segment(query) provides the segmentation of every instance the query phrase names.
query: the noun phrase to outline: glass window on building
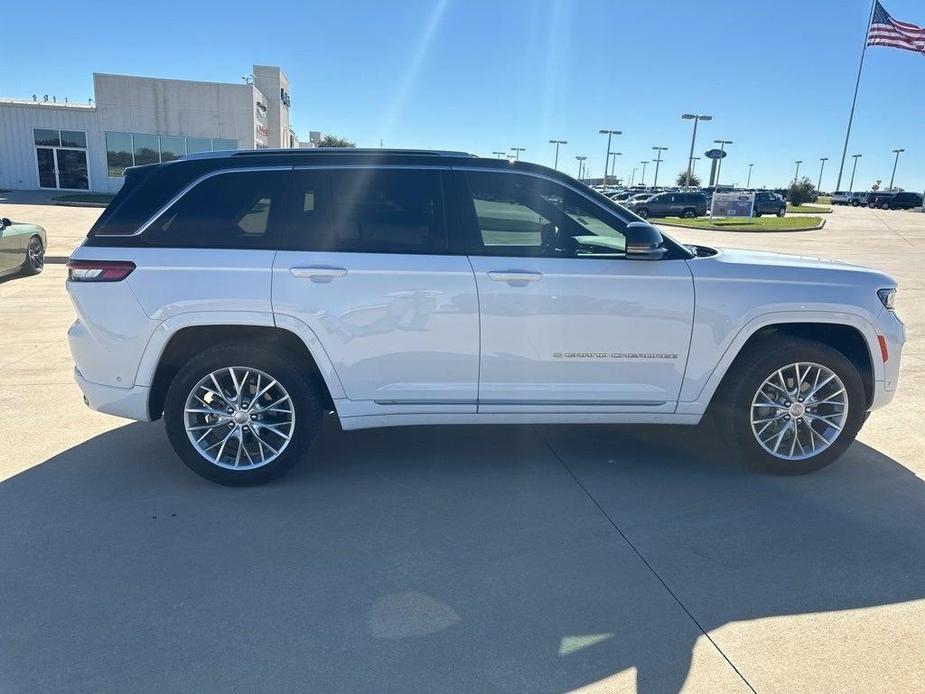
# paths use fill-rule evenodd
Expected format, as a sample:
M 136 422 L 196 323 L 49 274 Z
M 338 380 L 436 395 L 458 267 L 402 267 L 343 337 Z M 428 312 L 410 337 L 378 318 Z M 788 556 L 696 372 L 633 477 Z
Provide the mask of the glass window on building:
M 213 151 L 237 150 L 237 140 L 231 139 L 214 138 L 212 142 L 212 147 Z
M 60 146 L 60 135 L 58 130 L 44 129 L 34 129 L 34 143 L 38 146 Z
M 190 137 L 186 138 L 187 144 L 187 151 L 189 154 L 201 152 L 207 152 L 212 150 L 212 142 L 211 138 L 205 138 Z
M 133 134 L 134 150 L 134 165 L 138 166 L 146 164 L 160 163 L 160 151 L 159 138 L 155 135 L 151 135 Z
M 160 145 L 161 161 L 164 162 L 172 161 L 186 154 L 186 138 L 178 136 L 160 136 Z
M 87 143 L 86 133 L 82 131 L 77 131 L 61 130 L 60 133 L 61 147 L 81 148 L 86 149 Z
M 108 176 L 113 177 L 122 177 L 124 169 L 133 165 L 133 152 L 132 135 L 127 133 L 117 133 L 107 132 L 105 135 L 107 154 L 107 160 Z

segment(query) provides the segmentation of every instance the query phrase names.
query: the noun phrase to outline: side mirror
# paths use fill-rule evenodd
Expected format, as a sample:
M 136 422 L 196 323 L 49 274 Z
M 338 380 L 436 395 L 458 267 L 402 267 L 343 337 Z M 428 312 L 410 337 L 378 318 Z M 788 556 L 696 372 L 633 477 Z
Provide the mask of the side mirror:
M 624 230 L 625 242 L 625 253 L 627 259 L 646 260 L 659 260 L 666 254 L 668 249 L 664 247 L 664 240 L 660 232 L 650 224 L 643 222 L 630 222 Z
M 0 219 L 0 229 L 7 227 L 12 225 L 12 221 L 8 218 L 4 217 Z

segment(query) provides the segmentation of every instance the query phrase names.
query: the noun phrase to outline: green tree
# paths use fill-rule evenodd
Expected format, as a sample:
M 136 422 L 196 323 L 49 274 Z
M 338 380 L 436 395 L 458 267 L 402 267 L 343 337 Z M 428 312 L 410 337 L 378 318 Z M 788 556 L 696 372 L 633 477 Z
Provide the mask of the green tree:
M 792 206 L 798 206 L 808 202 L 815 202 L 818 198 L 818 193 L 814 185 L 806 176 L 801 179 L 793 182 L 790 187 L 788 194 L 788 199 Z
M 332 134 L 323 134 L 318 143 L 318 147 L 327 147 L 350 148 L 355 147 L 356 143 Z
M 677 186 L 682 186 L 701 187 L 701 178 L 692 172 L 690 174 L 685 170 L 678 174 L 676 181 Z

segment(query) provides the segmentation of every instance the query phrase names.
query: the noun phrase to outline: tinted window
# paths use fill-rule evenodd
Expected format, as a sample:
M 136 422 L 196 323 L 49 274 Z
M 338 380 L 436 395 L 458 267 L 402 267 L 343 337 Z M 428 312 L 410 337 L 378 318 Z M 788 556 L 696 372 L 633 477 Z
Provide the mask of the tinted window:
M 73 131 L 64 130 L 60 131 L 61 143 L 63 147 L 83 148 L 87 147 L 86 133 L 82 131 Z
M 60 146 L 59 130 L 39 129 L 34 129 L 34 141 L 35 145 L 54 146 Z
M 281 193 L 288 179 L 286 172 L 240 172 L 215 175 L 199 183 L 156 220 L 145 233 L 145 240 L 156 245 L 182 247 L 253 248 L 270 247 L 269 238 L 276 208 L 282 201 Z
M 159 146 L 159 138 L 155 135 L 149 135 L 133 134 L 134 150 L 134 164 L 139 165 L 159 163 L 160 159 Z
M 331 185 L 333 248 L 340 251 L 393 253 L 438 253 L 446 251 L 446 237 L 443 212 L 441 174 L 436 170 L 389 170 L 357 169 L 330 172 Z
M 124 169 L 133 165 L 133 147 L 132 134 L 107 132 L 105 135 L 107 154 L 107 161 L 108 175 L 111 177 L 122 177 Z
M 595 255 L 622 256 L 625 246 L 622 222 L 579 194 L 557 183 L 536 177 L 516 174 L 480 172 L 467 172 L 467 177 L 479 235 L 472 246 L 473 253 L 499 255 L 535 255 L 573 257 Z
M 184 137 L 174 136 L 160 136 L 160 153 L 162 162 L 170 162 L 186 154 L 186 146 Z

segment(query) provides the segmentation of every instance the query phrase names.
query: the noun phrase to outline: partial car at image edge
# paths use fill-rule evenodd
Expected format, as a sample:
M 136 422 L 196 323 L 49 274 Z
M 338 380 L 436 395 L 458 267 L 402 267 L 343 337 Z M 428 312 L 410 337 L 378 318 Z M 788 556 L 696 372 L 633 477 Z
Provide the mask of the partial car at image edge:
M 46 232 L 42 227 L 33 224 L 14 222 L 5 217 L 0 219 L 0 277 L 18 274 L 27 276 L 39 274 L 44 266 L 44 259 L 47 240 Z

